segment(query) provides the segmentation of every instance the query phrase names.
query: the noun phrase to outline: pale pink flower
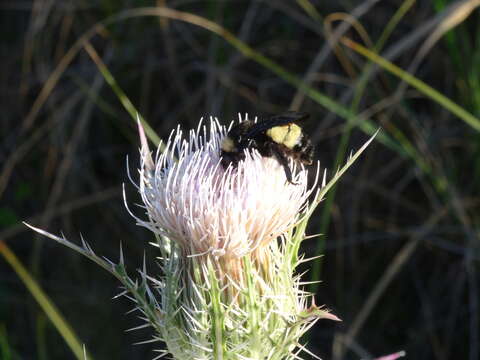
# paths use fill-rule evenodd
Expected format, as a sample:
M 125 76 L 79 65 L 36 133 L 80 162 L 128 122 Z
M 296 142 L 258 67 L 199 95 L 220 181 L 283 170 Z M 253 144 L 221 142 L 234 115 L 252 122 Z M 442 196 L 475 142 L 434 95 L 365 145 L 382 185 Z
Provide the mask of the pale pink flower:
M 245 160 L 224 170 L 220 162 L 220 144 L 228 130 L 211 117 L 208 127 L 201 122 L 196 130 L 191 130 L 186 140 L 179 128 L 172 132 L 164 148 L 159 148 L 153 161 L 141 126 L 142 154 L 139 187 L 148 219 L 144 220 L 136 217 L 139 224 L 176 242 L 187 256 L 197 256 L 210 255 L 216 257 L 218 262 L 231 264 L 249 253 L 256 260 L 267 261 L 263 249 L 292 227 L 298 219 L 299 213 L 304 209 L 316 183 L 308 187 L 307 170 L 292 163 L 295 184 L 287 183 L 283 167 L 275 159 L 263 157 L 256 151 L 246 151 Z

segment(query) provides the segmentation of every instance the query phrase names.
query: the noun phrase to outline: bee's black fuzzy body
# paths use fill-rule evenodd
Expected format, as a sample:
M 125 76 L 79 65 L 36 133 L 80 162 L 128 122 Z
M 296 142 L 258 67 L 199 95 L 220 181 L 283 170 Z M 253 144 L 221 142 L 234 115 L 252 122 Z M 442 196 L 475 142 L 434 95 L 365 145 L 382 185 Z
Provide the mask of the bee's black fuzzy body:
M 288 182 L 292 183 L 292 174 L 289 164 L 289 158 L 309 166 L 313 161 L 313 146 L 310 140 L 300 125 L 309 115 L 304 113 L 296 112 L 287 112 L 257 123 L 250 120 L 244 121 L 234 126 L 223 140 L 221 146 L 222 165 L 225 169 L 231 164 L 236 165 L 245 158 L 245 149 L 255 149 L 264 157 L 275 157 L 283 167 L 285 171 L 286 177 Z

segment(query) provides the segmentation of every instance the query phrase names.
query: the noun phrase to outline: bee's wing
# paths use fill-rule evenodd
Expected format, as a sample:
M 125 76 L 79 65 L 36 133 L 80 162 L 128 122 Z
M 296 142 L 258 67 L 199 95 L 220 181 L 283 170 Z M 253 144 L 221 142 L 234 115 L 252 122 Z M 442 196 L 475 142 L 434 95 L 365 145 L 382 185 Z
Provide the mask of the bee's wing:
M 308 118 L 309 114 L 304 113 L 300 112 L 295 112 L 291 111 L 293 112 L 288 112 L 277 115 L 274 116 L 256 124 L 250 128 L 248 132 L 245 133 L 245 138 L 249 139 L 253 138 L 269 129 L 279 126 L 283 126 L 288 124 L 295 123 L 302 121 Z

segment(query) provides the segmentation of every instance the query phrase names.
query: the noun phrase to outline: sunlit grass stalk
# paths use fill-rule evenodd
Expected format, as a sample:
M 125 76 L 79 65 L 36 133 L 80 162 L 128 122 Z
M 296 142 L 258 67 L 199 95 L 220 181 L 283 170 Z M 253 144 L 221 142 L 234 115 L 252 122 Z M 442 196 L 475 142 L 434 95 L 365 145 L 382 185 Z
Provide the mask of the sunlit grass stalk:
M 360 44 L 345 37 L 340 41 L 345 45 L 372 61 L 391 73 L 395 75 L 422 93 L 441 105 L 476 130 L 480 132 L 480 120 L 476 117 L 447 97 L 442 94 L 438 91 L 419 79 L 395 65 L 384 58 L 366 48 Z
M 75 332 L 64 318 L 55 305 L 45 293 L 40 286 L 16 256 L 4 242 L 0 241 L 0 253 L 17 274 L 42 309 L 63 338 L 74 354 L 77 359 L 84 360 L 84 351 L 81 342 Z

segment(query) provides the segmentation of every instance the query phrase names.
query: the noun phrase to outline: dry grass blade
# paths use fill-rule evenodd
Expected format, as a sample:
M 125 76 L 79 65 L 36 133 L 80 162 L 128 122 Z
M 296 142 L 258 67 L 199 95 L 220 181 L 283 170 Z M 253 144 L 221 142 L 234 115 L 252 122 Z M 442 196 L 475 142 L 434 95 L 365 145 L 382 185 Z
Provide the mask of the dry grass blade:
M 87 207 L 96 204 L 100 203 L 112 198 L 121 196 L 121 186 L 116 186 L 114 187 L 108 188 L 84 197 L 56 206 L 58 207 L 51 208 L 40 214 L 31 216 L 27 219 L 25 221 L 29 223 L 37 223 L 43 220 L 46 221 L 50 221 L 57 217 L 71 213 L 73 211 Z M 18 223 L 5 229 L 0 232 L 0 241 L 5 241 L 27 230 L 23 223 Z
M 473 128 L 478 131 L 480 131 L 480 119 L 479 119 L 447 97 L 424 82 L 407 72 L 398 67 L 384 58 L 348 38 L 345 37 L 341 40 L 343 44 L 374 62 L 409 84 L 441 105 L 464 121 Z
M 9 182 L 9 180 L 15 167 L 43 138 L 55 125 L 59 119 L 56 117 L 52 118 L 52 119 L 37 127 L 30 136 L 23 141 L 10 155 L 4 162 L 3 166 L 0 173 L 0 197 L 2 196 Z M 81 99 L 81 93 L 76 93 L 69 98 L 64 104 L 57 109 L 59 109 L 58 113 L 62 114 L 71 110 L 75 106 L 76 106 Z
M 336 21 L 340 21 L 348 23 L 353 27 L 358 34 L 362 39 L 369 47 L 374 47 L 373 43 L 368 34 L 366 30 L 356 18 L 349 14 L 343 13 L 335 13 L 328 15 L 325 19 L 324 25 L 327 39 L 331 45 L 337 57 L 347 73 L 351 78 L 357 78 L 357 73 L 353 65 L 350 61 L 345 53 L 341 48 L 338 43 L 338 41 L 332 43 L 332 39 L 335 39 L 332 23 Z
M 314 59 L 302 78 L 302 82 L 307 85 L 311 84 L 320 68 L 329 55 L 332 50 L 331 48 L 332 44 L 336 44 L 343 35 L 350 29 L 350 23 L 342 23 L 336 30 L 328 42 L 323 46 Z M 379 0 L 369 0 L 365 1 L 351 12 L 350 16 L 354 17 L 357 20 L 368 12 Z M 289 107 L 294 110 L 299 109 L 305 98 L 306 94 L 302 89 L 298 88 L 296 93 Z
M 445 11 L 445 16 L 438 24 L 434 31 L 427 38 L 418 51 L 407 70 L 407 73 L 414 74 L 418 68 L 421 62 L 434 45 L 449 31 L 463 22 L 480 4 L 480 0 L 468 0 L 458 3 L 456 7 L 451 7 Z M 398 99 L 402 98 L 405 91 L 408 85 L 404 82 L 401 82 L 396 90 L 395 95 Z

